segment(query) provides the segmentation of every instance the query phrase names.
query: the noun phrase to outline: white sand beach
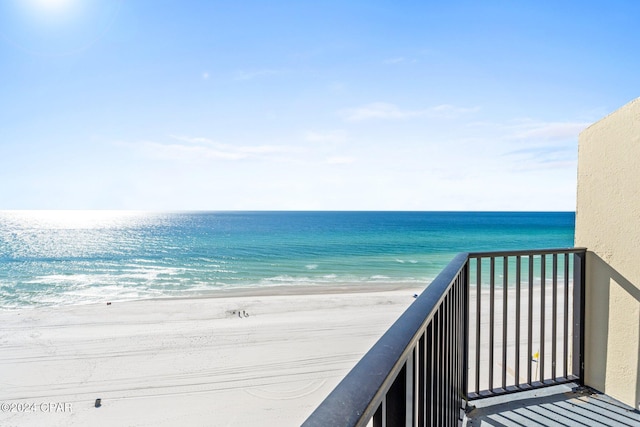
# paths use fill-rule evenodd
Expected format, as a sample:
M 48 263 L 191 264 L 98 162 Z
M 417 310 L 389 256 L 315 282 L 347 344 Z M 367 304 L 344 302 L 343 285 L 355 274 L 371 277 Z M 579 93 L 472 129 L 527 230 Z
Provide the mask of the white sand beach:
M 0 425 L 5 426 L 248 426 L 296 426 L 303 421 L 395 320 L 414 300 L 413 295 L 422 289 L 389 286 L 376 289 L 317 289 L 252 292 L 217 298 L 165 299 L 4 311 L 0 313 L 0 404 Z M 101 407 L 95 408 L 95 399 L 101 399 Z

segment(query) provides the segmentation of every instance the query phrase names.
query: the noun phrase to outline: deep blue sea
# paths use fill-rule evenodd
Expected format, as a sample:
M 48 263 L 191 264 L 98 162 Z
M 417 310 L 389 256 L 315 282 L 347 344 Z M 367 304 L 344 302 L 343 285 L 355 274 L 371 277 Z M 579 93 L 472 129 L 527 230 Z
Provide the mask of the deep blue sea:
M 0 308 L 86 303 L 155 297 L 200 295 L 232 288 L 253 288 L 286 285 L 333 285 L 402 283 L 427 285 L 458 252 L 469 251 L 573 247 L 575 214 L 571 212 L 552 213 L 494 212 L 203 212 L 161 213 L 113 211 L 0 211 Z

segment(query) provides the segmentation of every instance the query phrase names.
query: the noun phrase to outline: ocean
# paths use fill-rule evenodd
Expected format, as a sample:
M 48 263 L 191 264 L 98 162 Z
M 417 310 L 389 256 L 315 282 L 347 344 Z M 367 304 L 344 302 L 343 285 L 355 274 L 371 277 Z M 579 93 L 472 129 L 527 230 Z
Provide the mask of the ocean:
M 570 212 L 182 212 L 78 211 L 2 211 L 0 215 L 0 308 L 7 309 L 149 298 L 205 295 L 230 289 L 280 286 L 365 285 L 372 286 L 390 284 L 427 285 L 458 252 L 473 251 L 561 248 L 573 246 L 575 214 Z

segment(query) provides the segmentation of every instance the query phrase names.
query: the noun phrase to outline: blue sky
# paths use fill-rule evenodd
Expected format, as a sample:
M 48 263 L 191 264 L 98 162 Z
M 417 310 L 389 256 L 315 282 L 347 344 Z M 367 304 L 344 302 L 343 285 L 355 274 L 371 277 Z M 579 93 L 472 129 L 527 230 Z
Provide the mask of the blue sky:
M 168 210 L 282 209 L 355 210 L 575 210 L 577 141 L 580 130 L 640 95 L 640 2 L 630 1 L 302 1 L 0 0 L 0 209 L 123 209 Z

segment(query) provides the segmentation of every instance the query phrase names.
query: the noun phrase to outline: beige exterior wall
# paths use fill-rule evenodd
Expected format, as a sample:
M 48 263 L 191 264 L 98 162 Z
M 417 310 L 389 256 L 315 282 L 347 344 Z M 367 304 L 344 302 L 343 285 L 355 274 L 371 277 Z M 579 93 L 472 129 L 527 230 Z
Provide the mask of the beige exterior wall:
M 578 179 L 575 246 L 588 248 L 587 256 L 585 364 L 585 383 L 635 408 L 640 408 L 640 97 L 583 131 L 579 137 Z

